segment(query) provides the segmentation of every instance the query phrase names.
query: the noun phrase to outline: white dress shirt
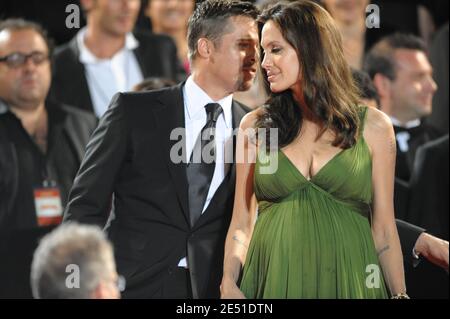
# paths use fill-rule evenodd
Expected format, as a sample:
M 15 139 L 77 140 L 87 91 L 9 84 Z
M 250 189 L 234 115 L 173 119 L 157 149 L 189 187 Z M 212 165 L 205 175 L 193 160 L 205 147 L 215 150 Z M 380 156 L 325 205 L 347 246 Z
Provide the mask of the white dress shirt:
M 233 137 L 232 114 L 232 95 L 227 96 L 219 101 L 215 101 L 193 81 L 192 75 L 186 81 L 183 91 L 184 102 L 186 150 L 187 158 L 189 159 L 193 150 L 196 141 L 207 120 L 207 116 L 205 106 L 209 103 L 216 103 L 220 104 L 223 110 L 216 123 L 216 133 L 215 137 L 216 149 L 216 164 L 215 169 L 208 193 L 202 212 L 203 214 L 227 173 L 230 167 L 230 162 L 229 158 L 232 158 L 232 154 Z M 187 268 L 186 258 L 182 258 L 178 266 Z
M 126 35 L 124 47 L 109 59 L 101 59 L 95 56 L 86 46 L 84 42 L 86 32 L 86 28 L 82 28 L 77 35 L 77 42 L 80 52 L 79 60 L 85 67 L 85 73 L 95 114 L 100 118 L 107 109 L 113 95 L 118 92 L 129 91 L 137 84 L 143 80 L 143 76 L 133 50 L 140 45 L 131 32 Z
M 396 135 L 396 139 L 398 143 L 399 149 L 402 152 L 407 152 L 409 149 L 409 143 L 410 135 L 408 132 L 402 131 L 404 132 L 398 132 Z M 393 125 L 398 127 L 402 127 L 403 128 L 408 129 L 420 126 L 421 122 L 420 119 L 409 121 L 405 123 L 400 122 L 399 120 L 394 117 L 391 116 L 390 118 Z

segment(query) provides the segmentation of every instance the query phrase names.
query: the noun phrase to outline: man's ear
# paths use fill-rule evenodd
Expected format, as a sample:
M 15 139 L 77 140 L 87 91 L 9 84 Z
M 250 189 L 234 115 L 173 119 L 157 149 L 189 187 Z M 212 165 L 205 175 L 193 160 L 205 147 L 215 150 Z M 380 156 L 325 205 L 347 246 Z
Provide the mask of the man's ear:
M 392 85 L 392 81 L 388 78 L 380 73 L 376 73 L 373 79 L 373 82 L 380 97 L 385 97 L 389 95 L 391 90 Z
M 199 38 L 197 42 L 197 52 L 199 57 L 204 58 L 209 58 L 213 50 L 213 43 L 209 40 L 205 38 Z

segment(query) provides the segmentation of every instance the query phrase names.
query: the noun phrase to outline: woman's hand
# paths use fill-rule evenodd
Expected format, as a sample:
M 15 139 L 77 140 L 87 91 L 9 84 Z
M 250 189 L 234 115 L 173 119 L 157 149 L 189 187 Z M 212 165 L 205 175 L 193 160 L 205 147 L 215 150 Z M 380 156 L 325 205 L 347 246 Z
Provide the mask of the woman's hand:
M 246 298 L 242 292 L 237 286 L 235 282 L 232 281 L 234 280 L 223 278 L 220 288 L 221 294 L 221 299 L 246 299 Z

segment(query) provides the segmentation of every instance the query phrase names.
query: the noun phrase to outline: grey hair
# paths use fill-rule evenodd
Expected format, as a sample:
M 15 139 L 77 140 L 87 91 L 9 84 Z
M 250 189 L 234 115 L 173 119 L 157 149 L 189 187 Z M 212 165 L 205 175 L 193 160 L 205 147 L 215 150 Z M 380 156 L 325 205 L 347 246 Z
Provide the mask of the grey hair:
M 112 256 L 112 247 L 102 230 L 96 226 L 82 225 L 75 223 L 68 223 L 60 226 L 43 238 L 35 252 L 31 268 L 31 285 L 34 298 L 41 299 L 86 299 L 90 298 L 92 293 L 99 284 L 101 279 L 105 276 L 105 267 L 108 262 L 108 256 Z M 68 279 L 72 269 L 71 267 L 76 267 L 79 271 L 79 286 L 68 286 Z

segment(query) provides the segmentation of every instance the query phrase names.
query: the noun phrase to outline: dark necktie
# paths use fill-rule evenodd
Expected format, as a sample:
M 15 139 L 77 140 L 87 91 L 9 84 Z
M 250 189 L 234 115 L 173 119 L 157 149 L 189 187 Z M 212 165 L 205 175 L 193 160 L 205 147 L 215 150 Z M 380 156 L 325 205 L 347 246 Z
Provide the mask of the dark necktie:
M 201 215 L 207 196 L 215 169 L 215 131 L 217 119 L 222 112 L 222 107 L 216 103 L 210 103 L 205 106 L 207 114 L 207 121 L 205 125 L 202 129 L 197 139 L 193 149 L 187 169 L 187 178 L 189 191 L 188 193 L 189 199 L 190 221 L 192 227 Z

